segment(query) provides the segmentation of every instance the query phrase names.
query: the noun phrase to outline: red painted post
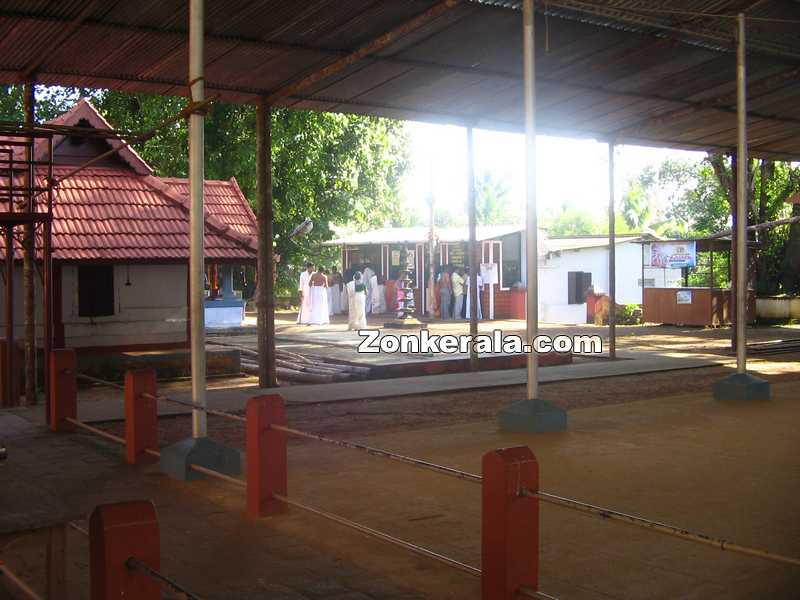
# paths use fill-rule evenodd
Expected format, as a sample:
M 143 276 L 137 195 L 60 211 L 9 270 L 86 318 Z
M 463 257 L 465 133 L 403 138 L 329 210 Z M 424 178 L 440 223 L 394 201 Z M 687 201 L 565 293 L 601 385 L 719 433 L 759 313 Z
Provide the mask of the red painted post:
M 273 394 L 250 398 L 246 408 L 247 506 L 248 517 L 257 518 L 272 515 L 285 511 L 285 504 L 275 498 L 274 494 L 287 495 L 287 465 L 286 434 L 270 427 L 270 425 L 286 425 L 285 403 L 282 396 Z
M 146 449 L 157 449 L 157 402 L 155 398 L 157 391 L 156 374 L 153 368 L 135 371 L 127 371 L 125 375 L 125 428 L 126 450 L 125 455 L 127 464 L 144 464 L 156 462 L 157 458 L 145 452 Z
M 482 600 L 513 600 L 517 598 L 519 589 L 523 587 L 538 591 L 539 551 L 539 499 L 520 495 L 523 489 L 539 491 L 539 472 L 537 460 L 528 447 L 516 447 L 488 452 L 483 456 L 482 513 Z
M 160 569 L 160 543 L 159 526 L 154 506 L 151 501 L 133 501 L 120 503 L 99 505 L 92 511 L 89 521 L 91 600 L 107 600 L 129 598 L 140 600 L 158 600 L 162 597 L 159 582 L 142 572 L 128 568 L 126 561 L 132 556 L 155 570 Z
M 50 352 L 49 366 L 50 372 L 49 379 L 51 383 L 49 392 L 50 414 L 49 428 L 55 432 L 73 431 L 75 426 L 64 419 L 69 418 L 77 419 L 77 389 L 76 356 L 74 349 L 57 349 Z

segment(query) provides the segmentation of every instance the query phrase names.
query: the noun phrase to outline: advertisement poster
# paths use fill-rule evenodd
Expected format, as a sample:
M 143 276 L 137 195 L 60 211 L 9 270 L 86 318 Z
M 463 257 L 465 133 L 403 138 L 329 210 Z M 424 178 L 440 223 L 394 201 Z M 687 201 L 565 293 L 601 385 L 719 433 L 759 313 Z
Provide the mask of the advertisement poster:
M 482 263 L 480 267 L 480 274 L 484 284 L 491 285 L 495 285 L 499 283 L 498 276 L 497 263 Z
M 696 241 L 682 241 L 680 242 L 653 242 L 650 244 L 651 250 L 651 266 L 657 268 L 675 268 L 696 267 Z
M 392 250 L 391 253 L 391 266 L 399 266 L 400 264 L 401 254 L 400 250 Z

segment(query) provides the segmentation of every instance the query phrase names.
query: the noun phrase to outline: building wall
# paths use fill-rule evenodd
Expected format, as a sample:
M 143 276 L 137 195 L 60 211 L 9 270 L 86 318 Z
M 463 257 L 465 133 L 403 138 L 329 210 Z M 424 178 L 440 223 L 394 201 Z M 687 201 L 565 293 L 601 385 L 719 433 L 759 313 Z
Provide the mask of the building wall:
M 71 265 L 62 267 L 62 317 L 64 325 L 65 342 L 68 347 L 125 346 L 130 345 L 180 343 L 186 341 L 187 315 L 187 266 L 174 264 L 150 265 L 144 264 L 114 266 L 115 314 L 107 317 L 79 317 L 78 296 L 78 267 Z
M 540 264 L 539 275 L 540 318 L 543 322 L 566 323 L 586 323 L 586 304 L 568 304 L 568 272 L 573 271 L 583 271 L 592 273 L 592 283 L 596 291 L 607 293 L 609 288 L 608 248 L 604 247 L 576 250 L 566 250 L 557 255 L 553 255 Z M 616 245 L 616 303 L 621 304 L 642 304 L 642 249 L 640 244 L 632 243 L 624 243 Z M 649 248 L 645 245 L 645 260 L 644 277 L 646 283 L 653 279 L 654 287 L 677 287 L 681 285 L 681 269 L 649 268 Z

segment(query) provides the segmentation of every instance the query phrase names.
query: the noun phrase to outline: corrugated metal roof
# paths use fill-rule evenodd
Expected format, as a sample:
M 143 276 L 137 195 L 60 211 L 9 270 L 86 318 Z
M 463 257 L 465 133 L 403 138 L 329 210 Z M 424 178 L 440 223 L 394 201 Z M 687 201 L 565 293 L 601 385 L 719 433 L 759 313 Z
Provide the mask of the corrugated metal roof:
M 595 236 L 548 237 L 545 243 L 546 252 L 572 251 L 591 248 L 608 247 L 609 241 L 607 235 L 599 235 Z M 639 242 L 645 239 L 648 241 L 659 239 L 654 236 L 645 234 L 620 234 L 615 236 L 615 244 L 619 245 L 624 243 Z
M 736 145 L 734 27 L 732 17 L 741 9 L 754 19 L 748 23 L 748 53 L 750 150 L 754 156 L 800 159 L 800 38 L 797 34 L 797 2 L 743 2 L 736 0 L 550 0 L 537 3 L 537 122 L 541 132 L 710 151 L 728 151 Z M 515 131 L 522 131 L 522 31 L 518 0 L 464 0 L 383 49 L 275 103 L 284 106 L 460 124 Z M 75 21 L 86 5 L 85 1 L 0 0 L 0 81 L 16 82 L 23 71 L 34 67 L 40 82 L 166 94 L 186 94 L 188 4 L 183 0 L 132 2 L 97 0 L 82 21 Z M 248 102 L 272 93 L 338 59 L 440 3 L 436 0 L 317 0 L 305 4 L 290 0 L 207 0 L 206 84 L 228 100 Z M 61 33 L 74 24 L 72 34 L 61 40 Z
M 384 244 L 424 243 L 429 240 L 430 229 L 426 227 L 389 227 L 369 231 L 353 233 L 325 243 L 327 245 L 359 245 Z M 476 231 L 476 239 L 480 241 L 494 239 L 513 233 L 524 231 L 525 225 L 495 225 L 493 226 L 477 226 Z M 461 227 L 441 228 L 437 227 L 434 232 L 438 241 L 445 243 L 465 242 L 469 240 L 469 231 L 467 227 Z

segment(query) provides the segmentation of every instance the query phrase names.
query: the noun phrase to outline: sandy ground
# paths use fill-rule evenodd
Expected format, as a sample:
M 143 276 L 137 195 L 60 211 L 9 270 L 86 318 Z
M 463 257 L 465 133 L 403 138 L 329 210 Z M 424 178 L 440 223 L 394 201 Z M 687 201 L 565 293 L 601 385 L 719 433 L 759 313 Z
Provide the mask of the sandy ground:
M 773 383 L 774 399 L 768 402 L 731 404 L 713 402 L 707 390 L 666 393 L 667 386 L 636 399 L 636 382 L 624 382 L 623 391 L 614 401 L 571 410 L 569 432 L 536 436 L 499 433 L 492 419 L 455 409 L 457 420 L 442 414 L 445 403 L 428 407 L 383 401 L 358 407 L 320 406 L 317 413 L 290 412 L 291 426 L 325 431 L 478 474 L 482 453 L 501 447 L 528 445 L 540 463 L 542 489 L 782 554 L 800 557 L 800 522 L 793 515 L 800 489 L 800 428 L 800 388 L 795 365 L 787 361 L 761 370 Z M 681 541 L 542 504 L 541 533 L 541 590 L 563 599 L 795 599 L 800 588 L 800 569 Z M 308 441 L 290 443 L 290 496 L 473 565 L 480 563 L 480 486 L 351 451 Z M 235 523 L 244 506 L 241 492 L 217 481 L 177 484 L 147 469 L 140 476 L 170 504 L 163 512 L 168 535 L 170 551 L 189 552 L 168 561 L 171 571 L 205 598 L 229 598 L 233 577 L 243 589 L 264 574 L 252 557 L 260 556 L 258 543 Z M 291 510 L 286 516 L 267 518 L 249 530 L 293 540 L 342 564 L 437 600 L 479 598 L 479 583 L 474 578 L 298 510 Z M 161 420 L 162 443 L 186 433 L 186 419 Z M 211 435 L 234 443 L 243 433 L 212 418 Z M 180 514 L 179 505 L 184 501 L 203 508 L 202 524 Z M 490 397 L 463 394 L 459 404 L 489 405 Z M 340 598 L 335 594 L 262 595 L 266 598 Z M 205 548 L 213 546 L 218 552 L 204 571 L 190 566 L 208 558 Z M 119 467 L 127 473 L 127 485 L 136 488 L 136 470 Z M 392 597 L 388 594 L 342 596 L 348 600 Z
M 800 490 L 800 402 L 800 354 L 752 359 L 750 369 L 773 382 L 774 398 L 769 403 L 721 404 L 710 399 L 710 385 L 731 370 L 730 366 L 542 385 L 542 396 L 569 409 L 570 426 L 566 433 L 537 435 L 499 433 L 494 419 L 497 409 L 524 395 L 521 387 L 289 407 L 289 422 L 293 427 L 366 443 L 477 473 L 483 452 L 516 445 L 531 446 L 539 461 L 545 490 L 788 555 L 800 556 L 800 521 L 793 516 Z M 169 571 L 205 598 L 257 598 L 362 600 L 421 596 L 438 600 L 479 598 L 479 583 L 474 578 L 297 510 L 252 524 L 242 518 L 242 492 L 216 480 L 185 484 L 167 479 L 154 468 L 113 467 L 120 450 L 88 436 L 56 438 L 71 465 L 49 465 L 51 478 L 68 477 L 70 495 L 85 500 L 145 494 L 156 499 L 163 522 Z M 541 527 L 541 589 L 560 598 L 670 599 L 795 599 L 800 588 L 800 569 L 736 555 L 543 505 Z M 290 496 L 473 565 L 480 563 L 480 487 L 353 451 L 295 439 L 290 442 Z M 211 416 L 208 429 L 212 437 L 241 449 L 244 434 L 239 424 Z M 177 417 L 159 421 L 159 444 L 165 445 L 190 434 L 189 418 Z M 16 546 L 29 571 L 37 569 L 36 539 Z M 85 560 L 70 571 L 78 581 L 86 576 Z M 103 475 L 96 473 L 101 460 L 112 461 Z M 297 565 L 318 565 L 297 575 Z M 107 424 L 105 428 L 120 433 L 122 424 Z M 81 443 L 77 457 L 66 446 Z M 54 437 L 45 435 L 40 444 L 49 444 Z M 369 578 L 369 592 L 358 586 Z

